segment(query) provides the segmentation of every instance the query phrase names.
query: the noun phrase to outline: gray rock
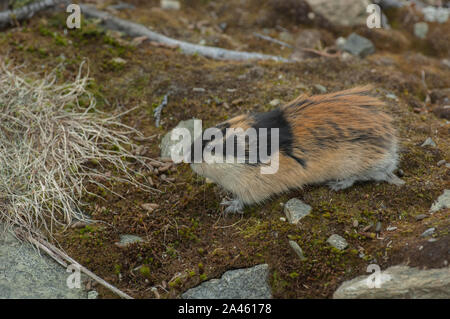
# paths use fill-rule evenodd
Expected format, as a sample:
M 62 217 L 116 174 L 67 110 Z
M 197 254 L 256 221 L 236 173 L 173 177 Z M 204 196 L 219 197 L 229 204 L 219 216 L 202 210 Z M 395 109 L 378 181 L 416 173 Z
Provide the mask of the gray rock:
M 437 200 L 433 203 L 430 209 L 430 212 L 433 213 L 445 208 L 450 208 L 450 191 L 449 189 L 445 189 L 443 194 L 439 196 Z
M 395 299 L 399 298 L 416 299 L 426 299 L 430 298 L 434 299 L 441 298 L 448 299 L 450 296 L 450 268 L 445 268 L 425 270 L 420 270 L 416 268 L 411 268 L 407 266 L 393 266 L 379 273 L 378 278 L 379 285 L 375 286 L 377 275 L 373 274 L 368 276 L 364 275 L 345 282 L 337 289 L 333 296 L 334 299 Z M 368 280 L 368 277 L 375 278 L 375 282 Z
M 0 224 L 0 299 L 85 299 L 87 295 L 81 282 L 81 288 L 76 288 L 70 289 L 67 285 L 67 281 L 71 273 L 67 272 L 65 268 L 55 262 L 42 252 L 41 255 L 31 244 L 19 241 L 9 233 L 4 233 Z
M 367 18 L 367 7 L 371 2 L 368 0 L 341 0 L 337 1 L 321 0 L 307 0 L 313 11 L 322 15 L 331 22 L 336 25 L 342 26 L 346 26 L 365 25 Z
M 425 39 L 429 28 L 427 23 L 425 22 L 419 22 L 414 24 L 414 35 L 419 38 L 421 39 Z
M 421 237 L 427 237 L 433 235 L 436 229 L 437 228 L 431 227 L 433 228 L 430 228 L 424 231 L 421 235 Z
M 191 142 L 193 142 L 195 137 L 194 132 L 194 124 L 196 119 L 189 119 L 191 120 L 182 121 L 172 130 L 164 136 L 162 140 L 160 145 L 161 153 L 161 158 L 166 159 L 170 159 L 171 157 L 171 151 L 173 146 L 180 142 L 181 138 L 177 140 L 173 141 L 171 139 L 173 130 L 176 129 L 181 128 L 185 128 L 189 130 L 191 137 Z M 201 130 L 199 127 L 199 132 L 201 135 Z
M 421 147 L 431 146 L 432 147 L 436 147 L 436 143 L 433 141 L 431 137 L 428 137 L 423 143 L 422 145 L 421 143 Z
M 307 258 L 305 257 L 301 248 L 296 241 L 289 240 L 289 245 L 292 247 L 294 251 L 302 261 L 306 260 Z
M 284 212 L 288 220 L 291 224 L 297 224 L 299 221 L 310 213 L 312 209 L 311 207 L 300 200 L 296 198 L 293 198 L 288 201 L 284 206 Z
M 212 279 L 203 283 L 200 285 L 189 290 L 182 294 L 182 298 L 187 299 L 270 299 L 272 296 L 268 281 L 269 269 L 267 264 L 261 264 L 250 268 L 234 270 L 225 272 L 220 279 Z
M 424 219 L 428 216 L 424 214 L 420 214 L 416 216 L 415 215 L 415 219 L 418 221 L 419 221 Z
M 348 243 L 347 242 L 344 238 L 339 235 L 335 234 L 333 234 L 327 239 L 327 243 L 329 243 L 329 244 L 337 249 L 342 250 L 346 249 L 348 247 Z
M 372 54 L 375 52 L 375 48 L 372 42 L 369 40 L 355 33 L 353 33 L 347 38 L 346 43 L 342 45 L 342 49 L 347 52 L 351 53 L 353 55 L 363 58 L 370 54 Z
M 445 164 L 446 162 L 445 158 L 444 160 L 441 160 L 437 162 L 437 166 L 441 166 Z

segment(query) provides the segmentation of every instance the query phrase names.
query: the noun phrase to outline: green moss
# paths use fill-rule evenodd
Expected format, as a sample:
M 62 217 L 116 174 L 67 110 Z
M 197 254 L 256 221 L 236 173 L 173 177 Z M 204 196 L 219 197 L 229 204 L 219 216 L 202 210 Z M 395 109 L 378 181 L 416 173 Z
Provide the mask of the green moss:
M 142 266 L 141 266 L 139 270 L 141 275 L 147 278 L 149 278 L 151 273 L 150 271 L 150 267 L 144 265 Z

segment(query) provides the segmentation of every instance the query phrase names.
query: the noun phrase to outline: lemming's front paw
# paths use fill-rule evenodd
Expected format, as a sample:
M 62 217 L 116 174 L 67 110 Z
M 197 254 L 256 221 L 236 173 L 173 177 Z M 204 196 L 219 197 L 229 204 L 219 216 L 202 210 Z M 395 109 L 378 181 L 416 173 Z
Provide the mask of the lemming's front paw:
M 227 213 L 241 213 L 242 215 L 244 206 L 243 204 L 239 199 L 227 200 L 224 199 L 221 203 L 222 206 L 229 206 L 227 207 L 226 207 L 224 212 Z

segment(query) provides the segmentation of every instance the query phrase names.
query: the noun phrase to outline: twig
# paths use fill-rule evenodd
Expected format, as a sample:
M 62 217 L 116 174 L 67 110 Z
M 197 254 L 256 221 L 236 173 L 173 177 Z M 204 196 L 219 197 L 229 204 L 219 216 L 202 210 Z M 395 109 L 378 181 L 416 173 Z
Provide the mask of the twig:
M 64 3 L 68 3 L 68 0 L 44 0 L 35 2 L 14 10 L 8 10 L 0 13 L 0 27 L 5 27 L 5 26 L 14 24 L 15 22 L 31 18 L 35 14 L 40 11 L 47 9 L 59 4 Z
M 274 38 L 254 32 L 253 35 L 258 38 L 271 42 L 278 44 L 284 47 L 293 48 L 293 46 L 289 44 Z
M 106 288 L 110 290 L 125 299 L 134 299 L 132 297 L 107 282 L 77 262 L 69 256 L 45 240 L 40 238 L 36 239 L 31 236 L 17 230 L 17 234 L 44 251 L 51 257 L 63 266 L 67 268 L 67 264 L 60 259 L 63 259 L 67 262 L 77 267 L 81 271 L 88 276 Z
M 289 60 L 279 56 L 268 55 L 264 54 L 229 50 L 216 47 L 196 45 L 191 43 L 170 38 L 156 32 L 150 30 L 146 27 L 140 24 L 115 17 L 106 12 L 98 10 L 88 5 L 80 5 L 83 14 L 87 17 L 101 20 L 104 24 L 106 28 L 122 31 L 129 36 L 134 37 L 146 36 L 151 41 L 162 43 L 172 46 L 178 46 L 182 51 L 184 53 L 192 55 L 195 54 L 201 55 L 209 58 L 221 60 L 236 60 L 240 61 L 253 59 L 258 60 L 272 60 L 282 62 L 289 62 Z
M 300 48 L 300 50 L 307 52 L 308 52 L 321 56 L 332 58 L 336 58 L 340 56 L 340 54 L 338 53 L 331 54 L 326 52 L 321 51 L 309 48 Z
M 166 94 L 163 98 L 162 102 L 159 105 L 154 111 L 155 122 L 155 126 L 158 128 L 160 124 L 161 113 L 163 108 L 167 105 L 168 101 L 168 94 Z

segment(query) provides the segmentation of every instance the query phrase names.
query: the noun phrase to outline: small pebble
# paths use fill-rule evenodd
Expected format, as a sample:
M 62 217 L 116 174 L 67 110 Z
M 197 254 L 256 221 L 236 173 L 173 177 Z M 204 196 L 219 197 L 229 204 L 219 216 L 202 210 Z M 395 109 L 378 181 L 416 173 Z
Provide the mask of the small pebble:
M 302 250 L 300 246 L 295 241 L 289 240 L 289 243 L 290 245 L 293 249 L 300 259 L 301 260 L 303 261 L 307 259 L 304 255 Z
M 437 166 L 441 166 L 445 164 L 446 162 L 446 160 L 440 160 L 437 164 Z
M 375 231 L 376 233 L 380 233 L 382 229 L 382 224 L 379 220 L 376 224 Z
M 430 146 L 432 147 L 436 147 L 436 143 L 430 138 L 432 137 L 428 137 L 423 143 L 421 146 L 422 147 Z
M 358 220 L 355 219 L 353 222 L 353 227 L 356 228 L 357 228 L 359 224 Z
M 420 214 L 420 215 L 415 216 L 416 221 L 419 221 L 424 219 L 428 216 L 424 214 Z
M 389 226 L 389 228 L 388 226 L 386 230 L 389 231 L 394 231 L 398 228 L 394 226 Z
M 327 243 L 336 248 L 336 249 L 343 250 L 348 247 L 348 244 L 344 238 L 339 235 L 335 234 L 333 234 L 327 239 Z
M 278 106 L 281 102 L 279 99 L 275 99 L 273 100 L 269 103 L 269 104 L 274 107 Z
M 430 228 L 424 231 L 421 236 L 423 237 L 427 237 L 433 235 L 436 229 L 437 228 L 431 227 L 433 228 Z

